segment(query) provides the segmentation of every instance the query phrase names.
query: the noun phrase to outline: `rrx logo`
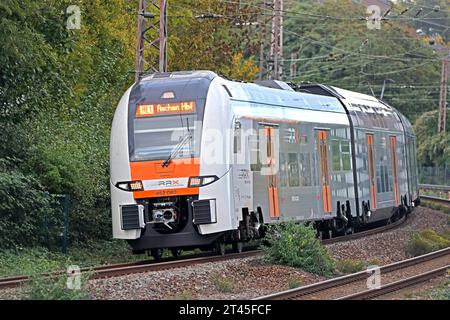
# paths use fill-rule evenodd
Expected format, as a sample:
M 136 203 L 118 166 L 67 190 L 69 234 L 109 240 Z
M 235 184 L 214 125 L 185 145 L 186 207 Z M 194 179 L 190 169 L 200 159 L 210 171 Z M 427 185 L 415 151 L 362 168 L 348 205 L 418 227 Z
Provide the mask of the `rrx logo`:
M 174 186 L 178 186 L 180 185 L 179 180 L 168 180 L 164 181 L 159 181 L 158 185 L 163 187 Z

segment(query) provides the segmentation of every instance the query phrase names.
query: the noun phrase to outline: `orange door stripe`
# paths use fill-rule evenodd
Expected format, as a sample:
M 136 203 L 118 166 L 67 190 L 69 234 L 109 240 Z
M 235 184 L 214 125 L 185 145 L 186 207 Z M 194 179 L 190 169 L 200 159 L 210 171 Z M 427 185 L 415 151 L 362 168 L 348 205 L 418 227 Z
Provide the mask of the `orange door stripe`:
M 367 134 L 368 152 L 368 163 L 369 167 L 368 167 L 370 183 L 371 203 L 371 208 L 375 210 L 376 208 L 377 210 L 377 197 L 376 176 L 375 158 L 374 151 L 374 139 L 373 134 Z
M 269 210 L 270 216 L 271 218 L 275 218 L 276 216 L 274 201 L 274 194 L 273 187 L 269 187 L 268 189 L 269 197 Z
M 274 205 L 274 210 L 275 216 L 277 219 L 280 215 L 279 204 L 279 196 L 278 187 L 274 187 L 273 189 Z
M 274 172 L 274 167 L 276 159 L 275 160 L 276 155 L 273 154 L 274 146 L 273 148 L 274 139 L 273 141 L 274 133 L 274 128 L 270 127 L 264 127 L 264 132 L 266 137 L 267 163 L 269 167 L 270 173 L 268 177 L 268 187 L 269 207 L 269 211 L 270 217 L 274 219 L 279 218 L 280 214 L 279 205 L 279 195 L 277 183 L 277 173 Z
M 319 129 L 318 134 L 318 145 L 319 157 L 321 173 L 322 192 L 323 208 L 325 213 L 332 213 L 331 195 L 331 191 L 329 171 L 328 160 L 328 141 L 327 132 Z
M 390 137 L 391 147 L 391 152 L 392 158 L 391 156 L 392 166 L 392 170 L 394 186 L 394 190 L 395 206 L 398 206 L 400 203 L 399 199 L 398 178 L 398 164 L 396 151 L 397 147 L 397 138 L 396 136 L 392 136 Z

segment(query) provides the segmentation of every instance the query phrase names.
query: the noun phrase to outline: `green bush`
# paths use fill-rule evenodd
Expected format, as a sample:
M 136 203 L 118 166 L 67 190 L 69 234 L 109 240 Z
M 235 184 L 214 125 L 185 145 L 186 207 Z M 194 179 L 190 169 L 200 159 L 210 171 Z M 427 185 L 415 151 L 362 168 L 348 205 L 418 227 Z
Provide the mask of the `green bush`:
M 34 300 L 85 300 L 89 299 L 89 294 L 87 290 L 87 284 L 89 275 L 81 275 L 81 287 L 78 289 L 68 289 L 67 283 L 68 275 L 64 274 L 58 277 L 50 278 L 44 277 L 37 275 L 32 276 L 23 293 L 25 299 Z
M 450 300 L 450 280 L 449 282 L 445 284 L 445 285 L 435 289 L 432 291 L 431 296 L 433 300 Z
M 286 223 L 274 225 L 269 227 L 264 240 L 268 244 L 263 246 L 264 256 L 266 261 L 274 263 L 278 263 L 301 268 L 306 271 L 325 276 L 330 276 L 334 273 L 335 267 L 335 263 L 325 248 L 316 237 L 316 233 L 312 226 L 309 226 L 291 221 Z
M 2 249 L 11 248 L 19 248 L 25 246 L 52 243 L 56 241 L 59 233 L 54 231 L 60 226 L 62 226 L 61 213 L 56 210 L 58 206 L 57 199 L 46 192 L 40 184 L 33 176 L 24 174 L 18 170 L 12 163 L 13 159 L 0 159 L 0 241 Z
M 407 255 L 411 257 L 414 257 L 429 253 L 435 250 L 436 250 L 436 246 L 430 241 L 423 238 L 419 235 L 414 235 L 411 240 L 407 243 L 406 250 Z

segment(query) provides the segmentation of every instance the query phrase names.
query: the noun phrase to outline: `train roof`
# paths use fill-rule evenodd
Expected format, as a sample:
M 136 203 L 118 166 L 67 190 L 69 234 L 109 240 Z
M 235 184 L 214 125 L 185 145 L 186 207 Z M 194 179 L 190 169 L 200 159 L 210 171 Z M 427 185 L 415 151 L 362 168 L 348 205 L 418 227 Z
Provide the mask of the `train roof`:
M 243 101 L 256 104 L 295 108 L 313 110 L 342 113 L 346 112 L 342 105 L 336 97 L 326 96 L 305 92 L 299 92 L 287 89 L 277 89 L 274 87 L 268 87 L 253 83 L 245 83 L 233 82 L 229 81 L 226 85 L 230 93 L 230 99 L 237 101 Z
M 405 116 L 388 104 L 372 96 L 332 86 L 321 84 L 309 84 L 297 85 L 280 81 L 268 80 L 251 83 L 235 81 L 221 77 L 227 80 L 224 86 L 231 100 L 261 105 L 271 105 L 283 107 L 341 113 L 349 113 L 356 127 L 401 131 L 413 133 L 412 126 Z M 202 70 L 188 71 L 158 73 L 145 76 L 137 86 L 150 88 L 153 84 L 165 82 L 169 79 L 179 80 L 175 82 L 189 82 L 193 85 L 197 81 L 205 89 L 218 75 L 212 71 Z

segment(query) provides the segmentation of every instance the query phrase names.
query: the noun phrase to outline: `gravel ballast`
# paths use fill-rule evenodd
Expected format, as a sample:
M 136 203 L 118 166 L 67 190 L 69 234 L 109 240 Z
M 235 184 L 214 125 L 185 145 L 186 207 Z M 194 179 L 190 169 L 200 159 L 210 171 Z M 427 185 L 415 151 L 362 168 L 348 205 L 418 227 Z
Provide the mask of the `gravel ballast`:
M 305 285 L 323 280 L 325 278 L 291 267 L 268 264 L 263 261 L 261 256 L 208 263 L 162 271 L 147 272 L 103 279 L 94 279 L 89 282 L 89 291 L 92 299 L 249 299 L 288 289 L 294 286 Z M 400 227 L 382 233 L 369 236 L 365 238 L 330 244 L 326 246 L 332 256 L 336 259 L 349 259 L 375 263 L 382 265 L 406 259 L 405 246 L 411 235 L 415 232 L 429 228 L 439 232 L 444 231 L 448 226 L 448 215 L 428 208 L 418 207 Z M 15 297 L 18 289 L 12 290 L 0 290 L 0 299 L 10 299 Z
M 193 299 L 249 299 L 288 289 L 290 283 L 296 282 L 304 285 L 325 279 L 292 267 L 265 264 L 260 257 L 251 257 L 182 268 L 173 270 L 131 275 L 110 279 L 100 279 L 91 281 L 93 298 L 100 299 L 165 299 L 170 298 L 180 299 L 184 298 Z M 443 231 L 447 225 L 448 215 L 426 208 L 419 207 L 408 217 L 407 221 L 398 228 L 364 238 L 331 244 L 326 246 L 335 259 L 355 259 L 367 262 L 370 261 L 382 265 L 406 259 L 405 246 L 411 235 L 415 232 L 429 228 L 439 232 Z M 213 278 L 218 275 L 225 277 L 233 287 L 229 292 L 221 292 L 221 288 L 214 284 Z

